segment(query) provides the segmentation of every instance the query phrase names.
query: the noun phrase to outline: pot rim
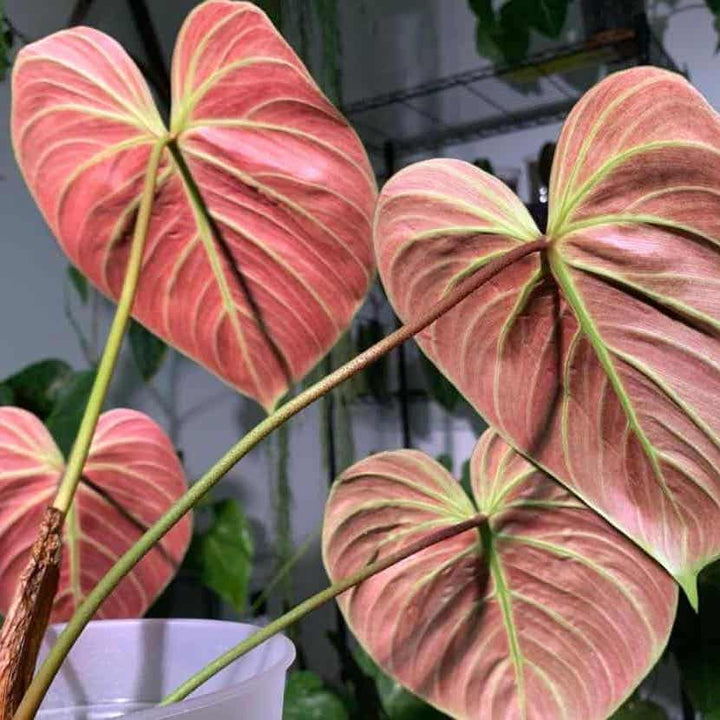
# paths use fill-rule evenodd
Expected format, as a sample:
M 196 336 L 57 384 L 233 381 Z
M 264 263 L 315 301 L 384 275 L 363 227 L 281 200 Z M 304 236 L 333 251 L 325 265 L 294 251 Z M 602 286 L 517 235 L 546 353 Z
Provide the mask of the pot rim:
M 172 717 L 172 710 L 176 708 L 176 715 L 195 709 L 210 707 L 223 701 L 229 697 L 241 697 L 249 692 L 269 674 L 286 672 L 296 657 L 295 645 L 284 634 L 277 634 L 268 639 L 252 650 L 257 650 L 270 642 L 283 644 L 282 655 L 263 669 L 261 673 L 248 679 L 233 683 L 219 690 L 203 693 L 201 685 L 195 692 L 200 695 L 193 694 L 183 700 L 161 708 L 157 703 L 150 708 L 132 713 L 132 717 L 136 717 L 140 720 L 148 713 L 155 713 L 159 710 L 167 710 L 167 717 Z M 134 626 L 168 625 L 201 629 L 210 625 L 251 628 L 256 631 L 262 627 L 249 623 L 213 619 L 193 618 L 127 618 L 125 619 L 100 619 L 90 621 L 83 631 L 83 635 L 92 629 L 115 628 Z M 40 710 L 49 720 L 55 711 L 61 712 L 70 708 L 66 707 L 41 707 Z M 67 623 L 58 623 L 49 626 L 48 630 L 59 634 Z M 109 700 L 96 703 L 111 705 L 120 699 Z

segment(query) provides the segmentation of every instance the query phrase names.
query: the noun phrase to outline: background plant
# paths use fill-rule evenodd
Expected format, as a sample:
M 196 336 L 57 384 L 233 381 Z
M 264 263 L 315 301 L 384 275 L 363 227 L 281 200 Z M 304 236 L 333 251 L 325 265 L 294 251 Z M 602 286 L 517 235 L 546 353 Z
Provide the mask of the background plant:
M 514 64 L 523 61 L 527 57 L 534 35 L 549 40 L 558 40 L 566 28 L 566 21 L 569 9 L 582 4 L 583 0 L 504 0 L 497 2 L 490 0 L 468 0 L 469 7 L 477 17 L 476 41 L 479 54 L 499 64 Z M 715 17 L 714 23 L 717 30 L 720 5 L 716 0 L 704 0 L 704 2 L 676 9 L 673 2 L 666 3 L 672 8 L 669 13 L 659 17 L 659 22 L 664 24 L 673 13 L 705 6 Z M 641 2 L 607 3 L 607 14 L 620 10 L 624 13 L 626 21 L 632 21 L 635 14 L 642 9 L 645 3 Z M 650 10 L 658 3 L 649 0 L 647 5 Z

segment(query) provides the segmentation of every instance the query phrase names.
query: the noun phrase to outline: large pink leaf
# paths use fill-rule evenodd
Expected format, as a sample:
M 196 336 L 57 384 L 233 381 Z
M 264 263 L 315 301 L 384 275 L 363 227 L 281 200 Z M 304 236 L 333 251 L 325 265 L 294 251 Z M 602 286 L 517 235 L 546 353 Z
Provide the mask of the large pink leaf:
M 371 222 L 376 193 L 373 174 L 358 137 L 318 88 L 296 56 L 262 12 L 251 3 L 209 0 L 192 11 L 181 31 L 173 60 L 171 133 L 166 131 L 139 71 L 118 43 L 98 31 L 81 27 L 60 32 L 22 49 L 13 70 L 12 138 L 21 170 L 45 217 L 66 253 L 103 293 L 117 299 L 122 284 L 132 226 L 151 148 L 173 137 L 214 220 L 210 225 L 168 148 L 164 151 L 140 284 L 133 313 L 140 322 L 268 409 L 328 351 L 349 323 L 366 292 L 372 272 Z
M 562 131 L 553 171 L 547 252 L 518 262 L 438 322 L 419 339 L 423 349 L 502 434 L 653 555 L 680 581 L 694 602 L 696 573 L 720 553 L 720 407 L 715 399 L 720 393 L 720 284 L 720 121 L 702 97 L 680 76 L 650 67 L 614 74 L 588 93 L 573 110 Z M 496 180 L 463 162 L 447 160 L 420 163 L 401 172 L 386 185 L 380 200 L 375 239 L 382 279 L 398 312 L 405 320 L 415 317 L 484 262 L 541 235 L 518 199 Z
M 52 614 L 52 621 L 68 620 L 79 603 L 126 550 L 182 495 L 186 488 L 184 473 L 171 443 L 161 429 L 147 416 L 133 410 L 111 410 L 100 417 L 81 482 L 64 526 L 64 547 L 59 586 Z M 64 459 L 47 430 L 35 416 L 24 410 L 0 407 L 0 613 L 5 614 L 13 598 L 19 576 L 25 567 L 44 510 L 53 500 L 57 485 L 64 468 Z M 187 549 L 191 532 L 191 519 L 187 515 L 124 579 L 99 610 L 99 617 L 139 617 L 145 612 L 173 576 Z
M 607 717 L 643 678 L 662 651 L 672 626 L 677 596 L 677 584 L 655 561 L 579 500 L 512 450 L 494 431 L 486 431 L 471 459 L 472 486 L 477 509 L 489 516 L 488 524 L 427 548 L 340 596 L 339 605 L 358 639 L 387 673 L 455 718 L 577 720 Z M 323 543 L 325 562 L 332 579 L 340 578 L 439 529 L 472 517 L 477 511 L 456 481 L 439 464 L 418 451 L 381 452 L 352 466 L 335 484 L 326 509 Z

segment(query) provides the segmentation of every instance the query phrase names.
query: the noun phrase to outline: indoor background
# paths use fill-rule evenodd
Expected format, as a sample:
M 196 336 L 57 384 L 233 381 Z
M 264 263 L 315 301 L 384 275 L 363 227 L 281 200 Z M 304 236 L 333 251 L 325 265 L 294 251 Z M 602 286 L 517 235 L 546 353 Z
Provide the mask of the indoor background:
M 287 34 L 297 47 L 304 42 L 315 74 L 338 99 L 365 143 L 380 181 L 391 172 L 424 157 L 454 157 L 489 165 L 529 204 L 541 205 L 546 195 L 537 161 L 544 145 L 555 140 L 570 104 L 611 68 L 649 60 L 684 72 L 715 108 L 720 107 L 720 61 L 714 16 L 704 2 L 647 0 L 645 8 L 651 39 L 642 47 L 601 35 L 603 20 L 595 30 L 603 39 L 593 53 L 579 59 L 569 50 L 585 39 L 593 7 L 634 17 L 638 3 L 574 0 L 558 41 L 532 35 L 527 56 L 543 58 L 540 68 L 497 75 L 502 59 L 495 63 L 477 52 L 476 17 L 465 0 L 338 0 L 337 37 L 333 60 L 327 61 L 323 24 L 315 17 L 305 18 L 308 32 L 303 38 L 296 22 L 302 3 L 289 3 Z M 268 611 L 272 613 L 290 598 L 301 599 L 327 584 L 320 558 L 318 536 L 330 475 L 358 457 L 407 444 L 443 458 L 459 475 L 483 426 L 480 420 L 427 370 L 413 346 L 394 354 L 378 376 L 366 378 L 361 386 L 335 393 L 331 406 L 315 405 L 290 423 L 286 449 L 278 436 L 243 460 L 220 485 L 216 496 L 238 498 L 250 520 L 256 548 L 250 598 L 257 598 L 280 564 L 301 549 L 290 576 L 268 596 Z M 72 328 L 69 314 L 92 345 L 102 340 L 111 309 L 104 300 L 81 304 L 68 279 L 67 263 L 25 188 L 8 141 L 0 143 L 0 198 L 2 278 L 0 285 L 0 378 L 44 357 L 58 357 L 81 369 L 89 362 Z M 168 430 L 183 456 L 189 476 L 196 477 L 261 417 L 261 409 L 191 362 L 170 351 L 149 392 L 127 352 L 111 400 L 145 410 Z M 147 64 L 152 62 L 126 1 L 6 0 L 4 10 L 14 32 L 13 48 L 67 26 L 73 12 L 80 12 L 85 23 L 111 34 Z M 337 656 L 325 633 L 336 628 L 336 610 L 329 606 L 304 620 L 299 629 L 305 663 L 332 681 L 339 674 Z M 336 359 L 394 327 L 395 320 L 377 289 L 359 313 L 350 342 L 335 351 Z M 195 3 L 190 0 L 146 0 L 166 63 L 182 20 Z M 173 611 L 235 617 L 233 608 L 185 588 L 173 598 Z M 670 717 L 682 717 L 671 671 L 650 681 L 652 691 L 665 701 Z M 0 135 L 9 137 L 10 75 L 0 85 Z M 290 512 L 282 504 L 289 490 Z

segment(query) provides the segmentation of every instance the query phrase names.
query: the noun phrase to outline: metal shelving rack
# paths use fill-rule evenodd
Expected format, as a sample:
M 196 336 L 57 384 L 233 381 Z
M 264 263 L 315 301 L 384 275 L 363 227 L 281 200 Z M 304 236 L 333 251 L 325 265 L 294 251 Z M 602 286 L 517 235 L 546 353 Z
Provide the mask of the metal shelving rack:
M 678 67 L 652 32 L 644 13 L 636 17 L 632 27 L 613 29 L 598 33 L 584 41 L 535 53 L 518 65 L 486 66 L 436 79 L 411 87 L 359 100 L 345 105 L 344 112 L 358 129 L 369 151 L 384 163 L 385 176 L 391 175 L 400 157 L 437 149 L 450 145 L 491 137 L 562 120 L 587 88 L 571 88 L 561 81 L 563 74 L 575 70 L 601 65 L 614 70 L 641 64 L 651 64 L 678 72 Z M 542 80 L 549 82 L 563 96 L 548 102 L 536 102 L 532 97 L 525 107 L 508 109 L 482 87 L 490 80 L 503 80 L 519 83 Z M 481 105 L 493 111 L 465 122 L 450 123 L 418 106 L 418 101 L 433 98 L 441 101 L 442 95 L 460 89 L 481 101 Z M 373 118 L 380 111 L 398 107 L 422 117 L 426 130 L 403 136 L 395 136 L 379 129 L 380 123 L 373 123 Z
M 343 111 L 358 130 L 368 150 L 375 158 L 381 181 L 393 175 L 404 157 L 424 152 L 436 152 L 447 146 L 492 137 L 563 120 L 592 82 L 585 87 L 570 86 L 562 81 L 564 73 L 603 65 L 609 72 L 641 64 L 649 64 L 680 72 L 676 64 L 652 32 L 644 12 L 636 15 L 631 27 L 604 30 L 583 41 L 534 53 L 521 63 L 501 66 L 489 65 L 439 78 L 414 86 L 362 99 L 344 106 Z M 449 122 L 417 104 L 419 100 L 438 99 L 459 89 L 480 101 L 479 106 L 492 109 L 490 113 L 458 123 Z M 501 80 L 511 83 L 532 82 L 546 80 L 556 91 L 556 98 L 543 102 L 532 98 L 522 107 L 509 109 L 493 94 L 488 81 Z M 397 352 L 397 392 L 404 447 L 412 446 L 409 405 L 411 401 L 428 398 L 424 390 L 414 391 L 409 388 L 406 350 L 402 345 Z M 379 130 L 386 125 L 377 121 L 378 113 L 393 108 L 419 116 L 427 128 L 419 132 L 405 135 Z

